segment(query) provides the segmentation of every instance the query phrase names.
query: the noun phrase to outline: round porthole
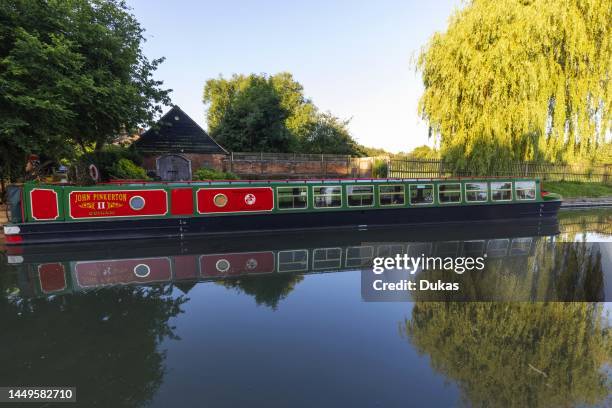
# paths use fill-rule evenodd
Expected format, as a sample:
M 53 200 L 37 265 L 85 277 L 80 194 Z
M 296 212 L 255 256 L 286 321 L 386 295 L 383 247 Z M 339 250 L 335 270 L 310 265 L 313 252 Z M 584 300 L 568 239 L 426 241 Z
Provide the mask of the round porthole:
M 216 194 L 213 199 L 214 204 L 218 207 L 223 207 L 227 205 L 228 199 L 226 195 L 221 193 L 217 194 Z
M 230 268 L 231 265 L 229 261 L 225 259 L 221 259 L 217 261 L 215 266 L 218 272 L 224 273 L 227 272 Z
M 245 265 L 247 270 L 253 270 L 257 268 L 258 264 L 257 260 L 253 258 L 251 258 L 247 260 L 246 265 Z
M 144 264 L 139 264 L 134 267 L 133 271 L 135 275 L 136 276 L 140 278 L 144 278 L 150 275 L 150 268 L 148 265 Z
M 143 197 L 139 196 L 133 196 L 129 201 L 130 208 L 134 210 L 138 211 L 144 208 L 145 204 L 145 201 Z

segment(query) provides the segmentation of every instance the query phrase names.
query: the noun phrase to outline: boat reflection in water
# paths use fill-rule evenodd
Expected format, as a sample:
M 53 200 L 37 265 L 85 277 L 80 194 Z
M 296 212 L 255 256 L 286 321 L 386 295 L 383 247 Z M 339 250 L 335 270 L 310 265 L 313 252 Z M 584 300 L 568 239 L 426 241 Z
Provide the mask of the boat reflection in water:
M 35 296 L 55 295 L 117 285 L 148 285 L 173 283 L 186 291 L 199 281 L 221 280 L 231 287 L 246 284 L 243 278 L 268 277 L 260 282 L 262 287 L 273 282 L 295 283 L 295 278 L 282 277 L 288 275 L 370 269 L 374 258 L 408 254 L 412 256 L 461 257 L 487 257 L 485 270 L 459 275 L 447 270 L 423 271 L 420 276 L 435 281 L 462 282 L 463 289 L 454 294 L 420 295 L 415 300 L 563 300 L 601 301 L 605 298 L 600 258 L 596 248 L 585 248 L 575 243 L 557 243 L 553 237 L 558 231 L 558 223 L 546 224 L 513 222 L 494 225 L 458 224 L 405 229 L 381 229 L 356 232 L 340 231 L 235 237 L 187 241 L 163 240 L 132 241 L 128 245 L 117 243 L 47 246 L 9 247 L 8 262 L 20 270 L 19 284 L 22 295 Z M 583 258 L 577 262 L 575 255 Z

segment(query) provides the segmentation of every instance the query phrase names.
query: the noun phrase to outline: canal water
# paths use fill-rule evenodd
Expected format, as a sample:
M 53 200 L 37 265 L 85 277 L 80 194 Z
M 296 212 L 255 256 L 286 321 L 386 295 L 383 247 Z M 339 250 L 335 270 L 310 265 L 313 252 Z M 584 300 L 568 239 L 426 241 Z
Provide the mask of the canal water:
M 570 407 L 612 406 L 612 350 L 610 316 L 612 297 L 612 210 L 560 212 L 558 225 L 505 224 L 434 227 L 352 233 L 292 234 L 279 237 L 243 237 L 185 242 L 128 242 L 17 249 L 5 248 L 0 261 L 0 386 L 69 386 L 77 388 L 77 403 L 68 406 L 99 407 L 340 407 L 452 407 Z M 361 282 L 371 257 L 412 248 L 429 253 L 459 256 L 469 253 L 487 253 L 486 269 L 475 274 L 463 273 L 463 293 L 432 298 L 428 293 L 415 294 L 409 301 L 363 301 Z M 422 271 L 434 278 L 449 278 L 440 271 Z

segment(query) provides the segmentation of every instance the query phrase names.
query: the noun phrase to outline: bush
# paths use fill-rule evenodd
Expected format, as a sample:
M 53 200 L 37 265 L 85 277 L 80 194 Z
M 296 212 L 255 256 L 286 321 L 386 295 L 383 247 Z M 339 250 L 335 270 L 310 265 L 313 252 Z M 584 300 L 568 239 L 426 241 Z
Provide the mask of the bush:
M 137 165 L 132 161 L 128 159 L 122 158 L 109 169 L 109 176 L 113 178 L 122 179 L 148 179 L 145 169 Z
M 142 163 L 142 158 L 131 148 L 125 148 L 120 146 L 110 145 L 101 150 L 87 153 L 82 155 L 74 166 L 78 168 L 77 174 L 82 177 L 77 177 L 77 182 L 84 182 L 83 178 L 87 178 L 89 164 L 94 164 L 98 169 L 100 173 L 100 181 L 107 181 L 113 178 L 130 178 L 147 179 L 146 173 L 143 169 L 139 167 Z M 122 165 L 118 163 L 123 160 L 127 160 Z
M 240 179 L 236 174 L 229 172 L 225 172 L 209 168 L 202 167 L 194 172 L 193 177 L 194 180 L 223 180 Z
M 372 171 L 373 177 L 378 178 L 384 178 L 388 177 L 388 165 L 387 160 L 383 159 L 379 159 L 377 157 L 374 161 Z

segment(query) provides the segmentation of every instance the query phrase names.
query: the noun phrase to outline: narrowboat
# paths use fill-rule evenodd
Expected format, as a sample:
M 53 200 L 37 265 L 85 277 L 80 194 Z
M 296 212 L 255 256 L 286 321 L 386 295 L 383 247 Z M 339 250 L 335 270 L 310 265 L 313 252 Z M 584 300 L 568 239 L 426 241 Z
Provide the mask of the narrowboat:
M 9 192 L 9 224 L 3 227 L 7 245 L 131 239 L 162 238 L 182 239 L 191 236 L 221 234 L 257 234 L 262 232 L 313 229 L 347 229 L 360 230 L 392 225 L 399 226 L 425 223 L 486 222 L 493 220 L 533 219 L 554 220 L 561 204 L 561 196 L 543 191 L 541 180 L 522 178 L 449 178 L 445 179 L 359 179 L 216 181 L 170 183 L 126 181 L 88 186 L 30 183 L 13 187 Z

